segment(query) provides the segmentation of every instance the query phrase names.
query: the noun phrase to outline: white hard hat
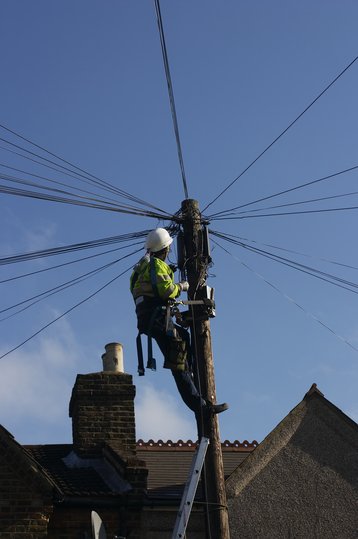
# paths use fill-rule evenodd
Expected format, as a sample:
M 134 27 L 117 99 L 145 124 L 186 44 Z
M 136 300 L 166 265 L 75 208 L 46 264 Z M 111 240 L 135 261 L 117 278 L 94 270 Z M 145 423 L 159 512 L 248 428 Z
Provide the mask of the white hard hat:
M 169 246 L 173 241 L 173 240 L 165 228 L 158 228 L 153 230 L 148 234 L 145 245 L 146 249 L 152 252 L 157 252 Z

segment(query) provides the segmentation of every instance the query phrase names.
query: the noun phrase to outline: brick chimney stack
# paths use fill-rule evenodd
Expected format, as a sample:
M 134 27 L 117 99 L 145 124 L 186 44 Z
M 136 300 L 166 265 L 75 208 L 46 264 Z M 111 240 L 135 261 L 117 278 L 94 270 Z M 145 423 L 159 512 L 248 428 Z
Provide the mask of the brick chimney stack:
M 122 346 L 118 343 L 112 343 L 105 346 L 106 352 L 102 357 L 104 370 L 101 372 L 82 375 L 78 374 L 73 388 L 69 408 L 69 415 L 72 419 L 73 443 L 74 449 L 78 455 L 89 457 L 99 455 L 104 444 L 109 443 L 121 452 L 123 456 L 135 455 L 136 448 L 134 407 L 135 387 L 132 382 L 132 376 L 123 372 L 123 355 Z

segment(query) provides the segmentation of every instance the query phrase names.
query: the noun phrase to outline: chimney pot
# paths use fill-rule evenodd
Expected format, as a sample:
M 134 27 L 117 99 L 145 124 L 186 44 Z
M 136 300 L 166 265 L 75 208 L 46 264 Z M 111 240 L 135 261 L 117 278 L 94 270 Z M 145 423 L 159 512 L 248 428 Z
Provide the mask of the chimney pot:
M 123 346 L 119 343 L 109 343 L 109 344 L 105 345 L 106 352 L 102 355 L 103 367 L 103 372 L 111 372 L 124 373 L 123 352 Z

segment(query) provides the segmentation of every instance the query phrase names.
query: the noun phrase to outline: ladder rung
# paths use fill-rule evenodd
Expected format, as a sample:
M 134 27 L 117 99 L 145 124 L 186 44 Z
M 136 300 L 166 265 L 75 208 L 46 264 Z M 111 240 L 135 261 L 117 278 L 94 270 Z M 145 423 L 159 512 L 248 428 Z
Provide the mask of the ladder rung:
M 199 446 L 196 453 L 193 458 L 191 467 L 187 481 L 184 490 L 174 529 L 172 536 L 172 539 L 183 539 L 190 515 L 197 488 L 206 453 L 209 443 L 209 439 L 205 437 L 201 438 Z

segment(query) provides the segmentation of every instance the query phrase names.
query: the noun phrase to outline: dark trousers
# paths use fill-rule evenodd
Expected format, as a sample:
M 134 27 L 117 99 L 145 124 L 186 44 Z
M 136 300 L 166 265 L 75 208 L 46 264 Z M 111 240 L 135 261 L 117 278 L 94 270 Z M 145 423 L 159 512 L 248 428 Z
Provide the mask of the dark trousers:
M 150 329 L 151 312 L 146 311 L 138 312 L 137 310 L 138 324 L 139 332 L 148 335 L 148 331 L 157 343 L 165 359 L 169 359 L 169 352 L 170 354 L 172 336 L 166 333 L 165 322 L 165 316 L 161 313 L 156 317 Z M 201 407 L 206 405 L 205 401 L 200 395 L 195 385 L 189 367 L 187 370 L 181 371 L 171 370 L 175 382 L 180 395 L 185 404 L 194 412 L 197 414 L 200 412 Z M 174 327 L 177 333 L 177 340 L 179 338 L 187 344 L 188 356 L 190 359 L 190 337 L 188 332 L 180 326 L 176 325 Z

